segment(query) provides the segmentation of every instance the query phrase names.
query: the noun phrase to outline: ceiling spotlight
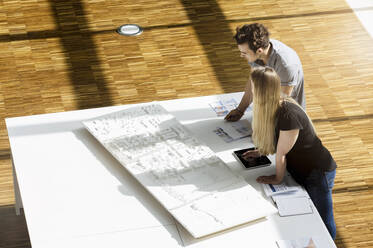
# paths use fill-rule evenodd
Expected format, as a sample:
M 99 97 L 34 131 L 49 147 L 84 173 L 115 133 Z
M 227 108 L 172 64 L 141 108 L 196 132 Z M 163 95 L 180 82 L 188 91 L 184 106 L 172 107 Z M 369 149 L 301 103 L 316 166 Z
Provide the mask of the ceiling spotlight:
M 126 24 L 121 26 L 115 31 L 121 35 L 129 36 L 133 36 L 140 35 L 143 31 L 143 29 L 139 26 L 135 24 Z

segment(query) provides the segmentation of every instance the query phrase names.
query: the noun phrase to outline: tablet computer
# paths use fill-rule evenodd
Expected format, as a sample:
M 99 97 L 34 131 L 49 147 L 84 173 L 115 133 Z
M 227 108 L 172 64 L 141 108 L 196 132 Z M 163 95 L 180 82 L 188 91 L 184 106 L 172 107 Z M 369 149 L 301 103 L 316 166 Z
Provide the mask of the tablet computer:
M 268 166 L 272 163 L 271 162 L 267 156 L 262 156 L 254 158 L 251 158 L 247 160 L 242 157 L 242 154 L 250 150 L 254 150 L 257 148 L 253 147 L 252 148 L 248 148 L 234 151 L 233 154 L 240 163 L 247 169 L 252 169 L 261 167 Z

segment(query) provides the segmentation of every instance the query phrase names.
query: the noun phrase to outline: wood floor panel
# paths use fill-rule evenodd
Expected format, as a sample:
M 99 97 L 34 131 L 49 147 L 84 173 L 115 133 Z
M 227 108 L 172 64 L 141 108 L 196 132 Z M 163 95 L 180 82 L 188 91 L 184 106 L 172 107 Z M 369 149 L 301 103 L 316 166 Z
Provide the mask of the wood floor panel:
M 15 216 L 12 208 L 14 203 L 10 151 L 4 118 L 28 115 L 58 112 L 95 107 L 199 96 L 229 92 L 243 91 L 249 70 L 246 62 L 241 58 L 233 38 L 236 26 L 252 22 L 261 22 L 268 27 L 273 38 L 281 40 L 296 50 L 302 61 L 305 75 L 307 110 L 323 142 L 331 152 L 338 165 L 333 198 L 338 233 L 336 243 L 339 248 L 373 247 L 373 213 L 373 170 L 373 40 L 344 1 L 301 0 L 297 1 L 283 0 L 279 1 L 167 0 L 162 1 L 144 0 L 133 1 L 123 0 L 99 0 L 95 1 L 81 0 L 60 1 L 52 0 L 0 0 L 0 241 L 0 247 L 30 247 L 24 217 Z M 137 23 L 144 28 L 143 34 L 135 37 L 120 36 L 114 31 L 118 26 L 126 23 Z

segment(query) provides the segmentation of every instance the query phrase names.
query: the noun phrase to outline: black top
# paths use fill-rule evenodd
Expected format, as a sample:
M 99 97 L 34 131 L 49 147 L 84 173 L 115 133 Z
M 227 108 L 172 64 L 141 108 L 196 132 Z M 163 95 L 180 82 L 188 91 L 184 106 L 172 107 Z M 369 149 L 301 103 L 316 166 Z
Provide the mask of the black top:
M 277 118 L 275 134 L 275 144 L 277 145 L 280 130 L 288 130 L 299 129 L 299 134 L 296 142 L 286 156 L 287 164 L 287 169 L 298 183 L 302 183 L 313 169 L 319 169 L 322 171 L 332 171 L 337 167 L 335 162 L 330 153 L 317 136 L 312 126 L 312 125 L 304 111 L 297 105 L 290 102 L 284 101 L 279 109 L 277 113 Z

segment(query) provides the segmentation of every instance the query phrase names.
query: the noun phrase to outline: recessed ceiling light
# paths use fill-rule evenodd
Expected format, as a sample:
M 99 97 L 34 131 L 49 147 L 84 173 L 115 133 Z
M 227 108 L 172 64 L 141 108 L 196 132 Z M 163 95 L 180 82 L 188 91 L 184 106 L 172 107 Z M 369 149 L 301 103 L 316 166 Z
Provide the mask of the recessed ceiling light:
M 117 33 L 119 33 L 121 35 L 129 36 L 133 36 L 140 35 L 143 31 L 143 29 L 139 26 L 135 24 L 126 24 L 121 26 L 117 29 Z

